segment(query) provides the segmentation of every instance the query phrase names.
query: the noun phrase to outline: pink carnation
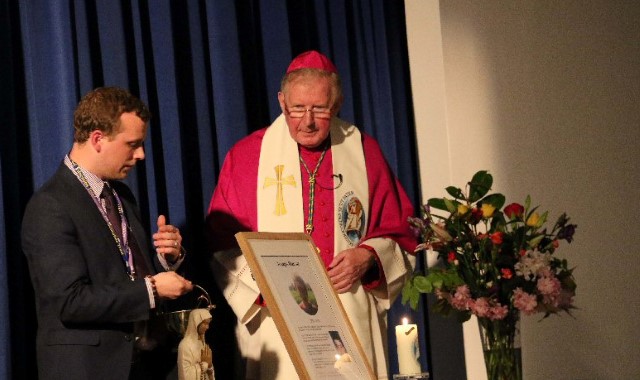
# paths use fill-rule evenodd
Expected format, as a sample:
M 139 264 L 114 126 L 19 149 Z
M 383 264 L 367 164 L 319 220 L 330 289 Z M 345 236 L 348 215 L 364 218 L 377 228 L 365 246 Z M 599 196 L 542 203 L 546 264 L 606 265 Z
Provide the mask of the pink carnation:
M 508 312 L 508 308 L 509 307 L 498 304 L 496 304 L 490 308 L 489 315 L 488 314 L 489 319 L 494 320 L 501 320 L 505 318 L 507 316 Z
M 471 309 L 472 313 L 478 317 L 487 317 L 489 316 L 490 308 L 490 304 L 487 298 L 483 297 L 478 299 L 474 302 L 475 301 L 471 301 L 469 307 Z
M 550 266 L 547 265 L 539 270 L 538 272 L 538 276 L 541 277 L 553 277 L 555 276 L 553 271 L 551 270 Z
M 543 295 L 543 302 L 546 304 L 552 305 L 556 308 L 558 306 L 560 293 L 561 289 L 561 283 L 556 277 L 552 276 L 550 277 L 544 277 L 539 279 L 537 283 L 537 288 L 539 292 Z
M 521 311 L 526 315 L 530 315 L 536 312 L 537 303 L 536 296 L 528 293 L 524 291 L 520 288 L 516 288 L 514 291 L 514 307 Z
M 449 301 L 453 307 L 459 310 L 469 310 L 469 305 L 471 301 L 471 296 L 470 291 L 467 285 L 462 285 L 457 288 L 455 293 L 453 297 Z

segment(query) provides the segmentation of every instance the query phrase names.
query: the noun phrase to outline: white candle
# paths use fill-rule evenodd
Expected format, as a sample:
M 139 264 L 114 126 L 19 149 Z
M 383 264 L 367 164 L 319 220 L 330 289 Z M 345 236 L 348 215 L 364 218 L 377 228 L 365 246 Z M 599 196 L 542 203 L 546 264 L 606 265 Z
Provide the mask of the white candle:
M 399 374 L 406 375 L 421 373 L 421 368 L 418 360 L 419 356 L 419 349 L 417 329 L 416 324 L 408 324 L 407 318 L 403 318 L 403 324 L 395 327 L 397 347 L 397 351 L 399 368 Z

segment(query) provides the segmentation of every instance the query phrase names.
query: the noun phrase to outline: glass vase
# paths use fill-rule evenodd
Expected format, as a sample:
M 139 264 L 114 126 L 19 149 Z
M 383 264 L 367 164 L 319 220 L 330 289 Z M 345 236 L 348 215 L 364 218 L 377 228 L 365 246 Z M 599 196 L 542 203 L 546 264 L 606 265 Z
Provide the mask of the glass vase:
M 512 311 L 502 320 L 491 320 L 487 318 L 478 318 L 481 339 L 488 380 L 522 380 L 522 367 L 519 328 L 519 313 Z

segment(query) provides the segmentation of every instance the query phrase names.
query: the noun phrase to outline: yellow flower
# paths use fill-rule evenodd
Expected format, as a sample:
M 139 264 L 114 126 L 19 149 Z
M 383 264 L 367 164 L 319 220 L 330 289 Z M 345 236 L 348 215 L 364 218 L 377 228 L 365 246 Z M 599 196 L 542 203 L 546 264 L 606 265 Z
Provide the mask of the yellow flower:
M 463 215 L 464 215 L 468 212 L 469 208 L 469 207 L 463 204 L 459 204 L 457 210 L 458 214 L 462 216 Z
M 495 210 L 495 208 L 493 205 L 484 203 L 481 207 L 482 213 L 484 218 L 490 218 L 493 214 Z
M 529 217 L 526 222 L 526 225 L 530 227 L 538 227 L 538 225 L 540 217 L 538 213 L 534 212 Z

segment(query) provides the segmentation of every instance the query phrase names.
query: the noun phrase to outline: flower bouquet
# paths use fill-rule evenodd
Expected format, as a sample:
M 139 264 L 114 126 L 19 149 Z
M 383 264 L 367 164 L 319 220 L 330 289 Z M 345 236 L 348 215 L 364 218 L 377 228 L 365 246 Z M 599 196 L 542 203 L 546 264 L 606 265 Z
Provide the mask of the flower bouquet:
M 423 216 L 409 218 L 409 222 L 421 236 L 422 242 L 415 251 L 431 250 L 437 252 L 440 263 L 425 275 L 418 274 L 405 284 L 402 294 L 403 301 L 416 308 L 421 293 L 435 293 L 437 300 L 433 310 L 445 315 L 455 314 L 461 322 L 468 320 L 472 314 L 478 318 L 489 379 L 522 379 L 519 352 L 513 345 L 520 314 L 544 313 L 543 319 L 562 310 L 569 313 L 573 306 L 576 284 L 566 261 L 553 255 L 563 239 L 571 244 L 576 227 L 563 212 L 549 231 L 545 226 L 549 212 L 540 213 L 537 207 L 532 207 L 530 197 L 522 204 L 512 203 L 503 208 L 505 196 L 498 193 L 489 194 L 494 178 L 486 171 L 478 171 L 464 189 L 452 186 L 445 188 L 451 198 L 431 198 L 423 208 Z M 432 213 L 432 209 L 442 210 L 445 216 Z

